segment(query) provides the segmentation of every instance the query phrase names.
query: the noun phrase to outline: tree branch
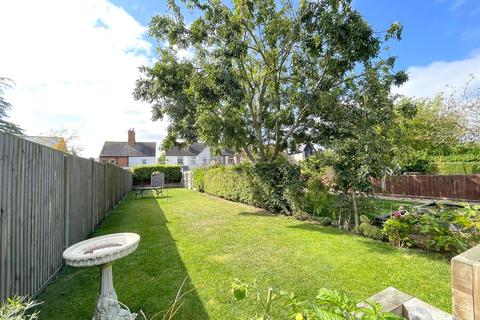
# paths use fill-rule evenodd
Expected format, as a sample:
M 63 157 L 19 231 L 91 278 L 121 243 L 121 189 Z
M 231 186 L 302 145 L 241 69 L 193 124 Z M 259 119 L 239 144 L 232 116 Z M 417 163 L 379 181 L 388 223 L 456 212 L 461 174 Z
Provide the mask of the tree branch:
M 249 159 L 252 163 L 255 163 L 256 161 L 252 154 L 248 148 L 247 146 L 246 146 L 242 148 L 245 153 Z

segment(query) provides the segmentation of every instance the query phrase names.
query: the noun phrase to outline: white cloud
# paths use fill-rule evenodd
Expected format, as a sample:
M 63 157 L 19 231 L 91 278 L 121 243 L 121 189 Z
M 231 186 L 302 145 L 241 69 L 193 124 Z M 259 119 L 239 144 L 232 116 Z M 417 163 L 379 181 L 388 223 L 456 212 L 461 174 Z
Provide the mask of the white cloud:
M 409 81 L 395 91 L 397 93 L 417 97 L 432 97 L 448 89 L 447 86 L 456 88 L 460 88 L 464 87 L 468 80 L 473 76 L 475 77 L 474 81 L 470 84 L 472 89 L 480 87 L 480 52 L 475 52 L 466 59 L 451 61 L 436 61 L 426 66 L 414 66 L 407 69 L 409 76 Z
M 97 158 L 104 140 L 126 141 L 128 128 L 135 127 L 138 140 L 160 140 L 165 133 L 166 123 L 152 122 L 149 106 L 132 98 L 135 81 L 139 75 L 138 66 L 150 63 L 151 44 L 144 39 L 146 29 L 123 9 L 103 0 L 76 0 L 72 1 L 56 0 L 35 1 L 21 0 L 0 1 L 0 42 L 2 46 L 0 53 L 0 75 L 14 79 L 16 87 L 8 92 L 7 98 L 12 104 L 11 120 L 19 124 L 32 136 L 61 126 L 77 130 L 85 147 L 84 156 Z

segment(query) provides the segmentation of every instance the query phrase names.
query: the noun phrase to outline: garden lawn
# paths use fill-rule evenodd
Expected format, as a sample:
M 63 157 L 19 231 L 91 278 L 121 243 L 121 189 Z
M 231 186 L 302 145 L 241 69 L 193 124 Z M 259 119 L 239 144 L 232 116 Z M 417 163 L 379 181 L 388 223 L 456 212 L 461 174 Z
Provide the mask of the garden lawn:
M 222 200 L 185 189 L 169 189 L 169 198 L 155 199 L 151 197 L 135 200 L 131 195 L 114 210 L 97 230 L 95 236 L 117 232 L 135 232 L 141 235 L 140 247 L 133 253 L 114 264 L 114 280 L 119 300 L 137 312 L 141 309 L 150 317 L 168 307 L 182 281 L 186 278 L 185 289 L 195 289 L 187 295 L 185 301 L 175 319 L 242 319 L 257 312 L 252 306 L 243 302 L 235 302 L 230 291 L 233 280 L 237 278 L 247 281 L 257 280 L 261 287 L 272 287 L 294 292 L 299 296 L 313 298 L 321 287 L 346 290 L 359 298 L 367 298 L 390 285 L 450 312 L 450 268 L 449 261 L 437 255 L 393 248 L 388 244 L 368 239 L 330 227 L 323 227 L 299 221 L 289 217 L 271 215 L 255 208 Z M 79 268 L 65 267 L 38 299 L 45 301 L 41 308 L 40 319 L 91 319 L 99 284 L 99 271 L 95 268 Z

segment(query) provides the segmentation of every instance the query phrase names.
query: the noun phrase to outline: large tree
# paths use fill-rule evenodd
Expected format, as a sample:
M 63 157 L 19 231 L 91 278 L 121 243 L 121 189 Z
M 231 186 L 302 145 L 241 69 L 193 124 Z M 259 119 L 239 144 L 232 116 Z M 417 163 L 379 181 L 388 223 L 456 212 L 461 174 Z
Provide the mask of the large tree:
M 392 84 L 400 84 L 407 79 L 405 72 L 393 72 L 395 59 L 383 53 L 383 44 L 392 38 L 400 39 L 401 27 L 397 22 L 384 32 L 375 32 L 359 12 L 352 8 L 350 0 L 301 1 L 295 6 L 288 0 L 237 0 L 227 4 L 219 0 L 184 0 L 182 6 L 194 10 L 195 21 L 186 24 L 181 7 L 173 0 L 169 0 L 170 14 L 153 16 L 150 25 L 150 33 L 159 43 L 158 60 L 154 65 L 141 67 L 142 76 L 138 79 L 134 93 L 135 98 L 152 103 L 153 120 L 167 116 L 170 121 L 165 147 L 170 147 L 178 138 L 190 142 L 201 140 L 215 148 L 228 147 L 244 152 L 252 162 L 273 160 L 284 150 L 293 149 L 300 143 L 319 143 L 327 145 L 351 134 L 356 117 L 376 117 L 382 113 L 392 114 L 393 106 L 390 91 Z M 185 49 L 191 57 L 186 59 Z
M 19 135 L 23 134 L 23 130 L 17 125 L 5 119 L 8 118 L 8 112 L 12 107 L 10 103 L 4 98 L 4 90 L 12 87 L 13 81 L 9 79 L 4 77 L 0 77 L 0 131 Z

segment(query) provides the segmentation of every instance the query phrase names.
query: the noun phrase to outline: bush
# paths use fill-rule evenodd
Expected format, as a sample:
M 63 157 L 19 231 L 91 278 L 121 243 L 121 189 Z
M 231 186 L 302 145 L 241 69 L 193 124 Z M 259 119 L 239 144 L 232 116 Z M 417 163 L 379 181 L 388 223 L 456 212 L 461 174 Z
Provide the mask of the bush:
M 192 170 L 192 178 L 193 188 L 200 192 L 204 192 L 204 187 L 205 175 L 207 170 L 208 169 L 204 167 L 200 167 Z
M 359 217 L 361 222 L 360 225 L 355 228 L 355 231 L 364 236 L 377 240 L 383 240 L 384 238 L 384 234 L 382 230 L 382 229 L 372 225 L 370 220 L 367 216 L 363 215 Z
M 299 213 L 302 211 L 303 203 L 303 184 L 300 178 L 300 170 L 298 166 L 281 160 L 271 163 L 259 163 L 254 165 L 246 164 L 235 166 L 225 166 L 205 169 L 203 172 L 195 172 L 193 178 L 197 189 L 204 192 L 230 200 L 244 203 L 260 207 L 273 212 L 282 212 L 286 214 Z
M 388 219 L 385 223 L 383 227 L 383 232 L 388 238 L 389 242 L 398 247 L 411 246 L 410 236 L 412 232 L 412 228 L 411 224 L 409 220 L 407 220 L 406 216 L 399 216 L 401 217 L 396 217 Z
M 402 216 L 390 218 L 385 224 L 383 230 L 388 237 L 390 242 L 399 247 L 407 245 L 442 253 L 453 255 L 460 253 L 478 244 L 480 237 L 480 206 L 472 207 L 466 204 L 464 208 L 456 209 L 441 206 L 426 213 L 421 214 L 416 212 L 408 213 Z
M 331 218 L 329 217 L 316 217 L 314 220 L 318 222 L 321 226 L 327 226 L 332 225 L 333 222 Z
M 0 303 L 0 320 L 31 320 L 38 319 L 39 311 L 32 311 L 32 309 L 40 304 L 37 302 L 26 297 L 16 297 L 12 298 L 7 298 L 5 302 Z
M 155 172 L 160 172 L 165 174 L 165 183 L 180 183 L 182 178 L 181 166 L 175 165 L 167 165 L 158 164 L 154 165 L 146 165 L 134 167 L 132 168 L 133 178 L 133 184 L 149 184 L 150 180 L 151 174 Z
M 363 302 L 356 299 L 352 296 L 342 291 L 323 288 L 320 289 L 314 299 L 310 300 L 303 299 L 290 292 L 282 291 L 278 291 L 271 288 L 264 290 L 258 287 L 257 283 L 248 284 L 236 279 L 232 286 L 232 294 L 236 301 L 249 304 L 249 310 L 251 310 L 251 319 L 260 319 L 264 320 L 275 319 L 317 320 L 336 319 L 392 320 L 397 319 L 404 319 L 396 315 L 382 311 L 382 305 L 367 301 Z

